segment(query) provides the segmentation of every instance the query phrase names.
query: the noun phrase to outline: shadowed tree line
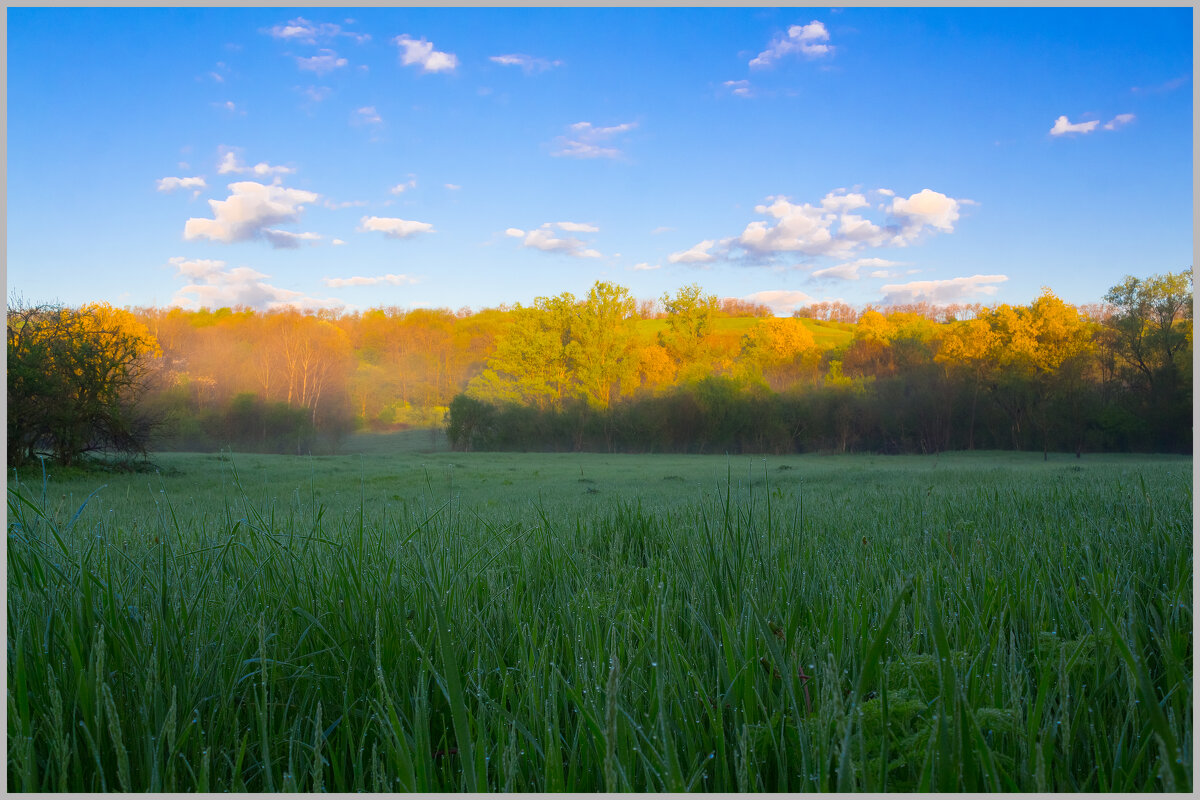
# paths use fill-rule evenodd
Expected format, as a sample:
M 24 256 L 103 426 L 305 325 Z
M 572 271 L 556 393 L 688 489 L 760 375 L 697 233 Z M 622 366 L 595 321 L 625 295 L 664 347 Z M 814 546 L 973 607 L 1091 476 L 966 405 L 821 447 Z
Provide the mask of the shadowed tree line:
M 932 452 L 974 448 L 1056 451 L 1191 451 L 1192 284 L 1189 271 L 1141 279 L 1128 277 L 1085 313 L 1046 290 L 1032 304 L 960 307 L 964 319 L 948 316 L 946 309 L 867 310 L 858 314 L 849 343 L 822 351 L 814 346 L 811 334 L 794 320 L 766 319 L 744 334 L 734 358 L 708 341 L 713 302 L 690 287 L 663 301 L 671 316 L 655 348 L 633 349 L 629 313 L 619 313 L 607 345 L 623 356 L 589 360 L 587 317 L 594 302 L 539 298 L 500 345 L 481 376 L 450 407 L 448 432 L 452 444 L 461 449 L 600 450 L 639 452 Z M 816 309 L 834 320 L 848 316 L 845 307 Z M 597 395 L 596 366 L 607 365 L 601 384 L 611 390 Z
M 815 304 L 788 318 L 773 318 L 763 306 L 706 294 L 693 284 L 653 301 L 636 301 L 624 287 L 598 281 L 582 299 L 567 293 L 483 311 L 380 308 L 362 312 L 147 309 L 120 310 L 98 303 L 76 309 L 11 303 L 8 312 L 8 461 L 15 466 L 44 455 L 70 465 L 94 450 L 144 454 L 149 449 L 211 450 L 222 447 L 292 454 L 333 449 L 348 431 L 446 426 L 451 440 L 460 449 L 599 450 L 695 452 L 784 452 L 811 451 L 936 452 L 949 449 L 1120 450 L 1191 452 L 1192 285 L 1190 272 L 1124 279 L 1097 304 L 1076 309 L 1047 291 L 1027 306 L 911 306 L 860 310 L 838 303 Z

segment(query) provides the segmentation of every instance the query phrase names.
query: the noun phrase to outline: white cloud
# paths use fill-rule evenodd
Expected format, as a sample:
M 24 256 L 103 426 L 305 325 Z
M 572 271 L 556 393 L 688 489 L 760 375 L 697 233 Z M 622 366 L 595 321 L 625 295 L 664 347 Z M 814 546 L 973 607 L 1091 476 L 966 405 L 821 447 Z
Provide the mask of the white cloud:
M 769 66 L 782 57 L 791 53 L 798 53 L 810 59 L 831 55 L 833 47 L 825 43 L 831 37 L 822 22 L 815 20 L 806 25 L 791 25 L 785 35 L 777 36 L 765 50 L 749 62 L 751 68 L 761 68 Z
M 329 87 L 323 86 L 309 86 L 303 90 L 306 96 L 311 100 L 318 103 L 323 101 L 331 95 L 333 90 Z
M 804 292 L 793 290 L 769 290 L 756 292 L 742 297 L 743 300 L 766 305 L 777 315 L 788 315 L 798 307 L 812 302 L 814 298 Z
M 239 111 L 238 106 L 232 101 L 227 101 L 223 102 L 215 102 L 210 105 L 232 113 L 240 113 L 244 115 L 246 111 Z
M 346 242 L 339 238 L 335 238 L 331 240 L 331 246 L 341 246 L 346 244 Z
M 889 217 L 881 225 L 856 212 L 871 207 L 864 195 L 839 189 L 826 195 L 819 205 L 793 203 L 784 196 L 768 197 L 767 203 L 755 206 L 756 212 L 774 217 L 774 224 L 769 220 L 757 220 L 748 224 L 737 240 L 737 244 L 749 253 L 765 256 L 782 252 L 798 252 L 815 256 L 845 257 L 864 247 L 905 246 L 912 244 L 929 228 L 951 233 L 958 218 L 960 201 L 927 188 L 906 198 L 893 196 L 890 205 L 883 206 Z
M 341 26 L 331 23 L 316 23 L 308 21 L 302 17 L 298 17 L 283 24 L 278 24 L 262 31 L 274 38 L 308 44 L 314 44 L 319 40 L 342 36 L 352 38 L 359 44 L 370 40 L 370 34 L 363 34 L 342 30 Z M 346 24 L 353 24 L 348 20 Z
M 944 232 L 953 232 L 954 224 L 959 218 L 959 201 L 938 192 L 926 188 L 908 198 L 894 197 L 889 212 L 903 224 L 898 237 L 906 243 L 911 242 L 926 227 L 931 227 Z
M 1078 123 L 1070 123 L 1066 115 L 1062 115 L 1057 118 L 1052 129 L 1048 132 L 1053 136 L 1059 136 L 1078 133 L 1083 134 L 1091 133 L 1099 125 L 1099 121 L 1095 120 Z
M 675 230 L 673 227 L 665 226 L 659 226 L 649 232 L 653 235 L 669 232 Z
M 412 235 L 434 231 L 432 224 L 423 222 L 406 220 L 398 218 L 394 218 L 371 216 L 365 216 L 361 219 L 358 231 L 363 232 L 381 232 L 388 238 L 402 239 Z
M 668 262 L 673 263 L 706 263 L 714 260 L 715 256 L 707 252 L 717 243 L 712 240 L 704 240 L 686 250 L 673 253 L 668 256 Z
M 353 207 L 362 207 L 368 205 L 368 201 L 362 200 L 343 201 L 337 202 L 327 199 L 323 203 L 324 207 L 332 210 L 336 210 Z
M 995 294 L 997 287 L 994 285 L 1008 280 L 1007 275 L 975 275 L 971 276 L 939 280 L 915 281 L 903 284 L 890 284 L 880 287 L 883 294 L 883 303 L 888 305 L 924 301 L 935 303 L 945 303 L 954 302 L 974 296 Z
M 335 298 L 314 298 L 297 291 L 280 288 L 265 282 L 270 276 L 246 267 L 240 267 L 227 270 L 225 262 L 216 260 L 188 260 L 181 257 L 174 257 L 168 260 L 177 268 L 177 274 L 191 281 L 176 292 L 169 304 L 188 308 L 213 308 L 242 306 L 265 310 L 287 307 L 308 308 L 342 308 L 345 304 Z
M 896 265 L 900 263 L 884 259 L 871 257 L 873 258 L 863 258 L 815 271 L 811 274 L 817 278 L 833 278 L 845 280 L 857 280 L 861 277 L 859 271 L 866 267 L 887 267 Z M 886 277 L 888 274 L 886 270 L 871 272 L 871 277 Z
M 294 168 L 283 166 L 272 166 L 264 161 L 252 166 L 245 166 L 239 161 L 236 151 L 231 148 L 222 148 L 223 154 L 218 166 L 218 174 L 252 174 L 260 177 L 291 174 L 295 172 Z
M 206 180 L 202 177 L 165 177 L 157 180 L 157 190 L 161 192 L 169 192 L 179 189 L 201 189 L 206 187 Z
M 395 194 L 400 194 L 409 189 L 415 188 L 417 184 L 415 176 L 410 174 L 408 181 L 400 183 L 390 188 L 390 193 Z
M 726 80 L 722 85 L 729 89 L 733 95 L 741 97 L 750 97 L 754 95 L 748 80 Z
M 581 258 L 599 258 L 602 254 L 593 248 L 589 248 L 585 242 L 575 237 L 558 237 L 552 232 L 553 227 L 572 232 L 595 232 L 599 230 L 593 226 L 576 223 L 545 223 L 538 228 L 527 232 L 517 228 L 507 228 L 504 235 L 515 238 L 522 238 L 524 247 L 540 250 L 544 252 L 554 252 Z
M 208 200 L 215 218 L 189 218 L 185 224 L 184 238 L 188 240 L 203 238 L 227 243 L 252 240 L 261 237 L 269 226 L 296 221 L 303 209 L 303 203 L 315 202 L 320 196 L 316 193 L 274 185 L 264 185 L 250 180 L 228 184 L 231 195 L 226 200 Z
M 556 139 L 558 149 L 552 155 L 579 158 L 618 158 L 623 155 L 618 148 L 609 144 L 610 139 L 637 127 L 637 122 L 623 123 L 618 125 L 598 128 L 585 121 L 568 126 L 569 133 Z
M 571 222 L 558 222 L 554 223 L 549 223 L 563 231 L 572 232 L 598 232 L 599 228 L 591 224 Z
M 506 55 L 491 56 L 490 61 L 505 66 L 518 66 L 527 74 L 544 71 L 562 65 L 563 62 L 557 60 L 553 61 L 524 54 L 504 54 Z
M 374 106 L 365 106 L 357 109 L 353 112 L 352 121 L 355 124 L 382 124 L 382 119 Z
M 323 74 L 347 65 L 349 60 L 337 56 L 336 52 L 330 49 L 320 49 L 319 55 L 308 57 L 295 57 L 299 69 L 312 71 L 318 74 Z
M 1135 115 L 1131 113 L 1125 113 L 1117 115 L 1102 127 L 1106 130 L 1114 130 L 1132 122 L 1136 119 Z
M 635 264 L 632 268 L 635 271 L 646 271 L 661 269 L 661 264 L 651 264 L 644 262 Z
M 462 188 L 461 185 L 450 183 L 445 183 L 444 186 L 447 190 L 454 191 L 460 190 Z
M 405 34 L 396 37 L 392 40 L 394 44 L 401 48 L 401 63 L 406 66 L 417 65 L 425 72 L 452 71 L 457 67 L 458 60 L 456 55 L 434 50 L 433 44 L 424 39 L 416 40 Z
M 296 233 L 275 229 L 264 229 L 261 234 L 275 249 L 297 249 L 306 241 L 317 241 L 321 239 L 320 235 L 312 232 Z
M 403 285 L 418 283 L 418 279 L 404 274 L 384 274 L 386 275 L 370 277 L 356 276 L 345 278 L 324 278 L 322 282 L 331 288 L 337 288 L 355 286 L 371 286 L 380 284 Z

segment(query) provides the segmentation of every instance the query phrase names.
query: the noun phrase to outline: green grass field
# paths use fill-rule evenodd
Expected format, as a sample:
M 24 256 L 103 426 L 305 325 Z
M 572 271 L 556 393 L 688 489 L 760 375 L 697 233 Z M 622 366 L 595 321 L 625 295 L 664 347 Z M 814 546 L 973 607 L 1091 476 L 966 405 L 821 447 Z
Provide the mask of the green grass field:
M 1191 458 L 980 453 L 920 457 L 824 456 L 758 457 L 452 453 L 426 431 L 349 440 L 356 454 L 326 457 L 161 454 L 150 474 L 28 472 L 8 481 L 8 782 L 12 790 L 55 791 L 392 791 L 724 791 L 891 790 L 1190 791 L 1192 783 L 1192 463 Z

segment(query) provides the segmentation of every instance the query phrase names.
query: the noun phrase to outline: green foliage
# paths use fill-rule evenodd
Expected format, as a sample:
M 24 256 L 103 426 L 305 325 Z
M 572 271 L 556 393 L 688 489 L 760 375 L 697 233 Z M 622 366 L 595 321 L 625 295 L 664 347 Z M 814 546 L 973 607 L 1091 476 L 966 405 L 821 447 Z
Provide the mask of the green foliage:
M 863 792 L 906 791 L 1187 792 L 1193 787 L 1191 459 L 1104 457 L 1078 469 L 1024 455 L 738 458 L 418 453 L 408 450 L 329 458 L 167 454 L 149 493 L 144 475 L 66 475 L 17 472 L 8 493 L 8 785 L 26 791 L 654 791 Z
M 7 311 L 7 342 L 8 464 L 18 466 L 31 460 L 40 452 L 49 452 L 57 463 L 68 465 L 78 462 L 85 453 L 97 451 L 145 454 L 153 422 L 134 405 L 147 385 L 158 346 L 150 332 L 129 314 L 101 303 L 74 309 L 57 306 L 29 306 L 14 304 Z

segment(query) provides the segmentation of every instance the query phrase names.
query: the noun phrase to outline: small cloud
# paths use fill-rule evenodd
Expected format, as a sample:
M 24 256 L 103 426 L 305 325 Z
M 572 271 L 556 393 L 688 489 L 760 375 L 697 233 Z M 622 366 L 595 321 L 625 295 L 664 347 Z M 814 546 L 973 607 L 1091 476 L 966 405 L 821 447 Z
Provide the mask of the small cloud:
M 554 67 L 562 66 L 563 61 L 552 61 L 523 54 L 505 54 L 507 55 L 491 56 L 490 61 L 505 66 L 518 66 L 527 74 L 549 70 Z
M 769 290 L 752 293 L 741 298 L 754 303 L 766 305 L 777 315 L 788 315 L 797 308 L 811 302 L 815 299 L 802 291 L 790 290 Z
M 1154 86 L 1146 87 L 1133 87 L 1129 90 L 1134 93 L 1164 93 L 1172 91 L 1179 88 L 1191 80 L 1191 75 L 1184 75 L 1179 77 Z
M 343 201 L 337 202 L 327 199 L 323 203 L 324 207 L 333 210 L 337 210 L 354 207 L 363 207 L 368 205 L 368 201 L 363 200 Z
M 330 97 L 333 91 L 330 87 L 324 86 L 309 86 L 303 90 L 304 94 L 313 102 L 319 103 Z
M 751 68 L 767 68 L 785 55 L 796 53 L 810 59 L 820 58 L 832 54 L 833 47 L 824 43 L 831 37 L 822 22 L 815 20 L 806 25 L 791 25 L 785 35 L 776 37 L 766 49 L 748 63 Z
M 714 260 L 715 256 L 708 252 L 717 243 L 713 240 L 704 240 L 686 250 L 673 253 L 668 256 L 668 262 L 673 263 L 706 263 Z
M 364 124 L 371 125 L 382 124 L 382 119 L 374 106 L 365 106 L 357 109 L 353 112 L 351 120 L 352 124 L 360 125 Z
M 461 189 L 461 185 L 450 183 L 445 183 L 444 186 L 447 190 L 453 191 L 457 191 Z
M 1056 120 L 1049 132 L 1051 136 L 1060 136 L 1068 134 L 1084 134 L 1091 133 L 1099 125 L 1099 121 L 1095 120 L 1078 123 L 1070 123 L 1066 115 L 1061 115 Z
M 577 158 L 620 158 L 623 154 L 618 148 L 608 144 L 611 139 L 637 127 L 637 122 L 623 123 L 618 125 L 598 128 L 585 121 L 568 126 L 569 134 L 559 137 L 556 141 L 559 149 L 553 152 L 552 156 L 563 156 Z
M 631 268 L 635 271 L 646 271 L 661 269 L 661 264 L 651 264 L 644 262 L 636 264 Z
M 371 216 L 365 216 L 361 219 L 358 231 L 363 232 L 382 232 L 387 238 L 402 239 L 420 233 L 435 232 L 432 225 L 428 223 L 394 218 Z
M 191 240 L 203 238 L 225 243 L 249 241 L 263 237 L 267 228 L 274 225 L 297 221 L 306 203 L 315 202 L 319 196 L 315 193 L 273 185 L 264 185 L 250 180 L 229 184 L 230 196 L 224 200 L 208 200 L 214 218 L 189 218 L 185 224 L 184 239 Z
M 891 284 L 882 286 L 883 304 L 890 305 L 927 301 L 933 303 L 946 303 L 959 301 L 973 296 L 990 295 L 996 293 L 996 284 L 1009 280 L 1006 275 L 975 275 L 941 280 L 915 281 L 903 284 Z
M 381 276 L 367 277 L 357 276 L 346 278 L 325 278 L 321 281 L 330 288 L 337 288 L 357 286 L 372 286 L 381 284 L 402 285 L 408 285 L 418 283 L 418 279 L 404 274 L 386 274 Z
M 453 71 L 459 62 L 456 55 L 434 50 L 434 45 L 423 38 L 417 41 L 407 34 L 403 34 L 394 38 L 391 42 L 401 48 L 401 64 L 407 66 L 419 66 L 423 72 Z
M 400 194 L 406 191 L 406 190 L 416 188 L 417 184 L 416 177 L 410 174 L 408 181 L 400 183 L 391 187 L 389 191 L 392 194 Z
M 339 68 L 345 67 L 348 63 L 347 59 L 337 56 L 335 51 L 328 49 L 321 49 L 318 55 L 310 57 L 295 57 L 298 67 L 303 70 L 312 71 L 320 75 Z
M 346 242 L 339 238 L 335 238 L 331 240 L 331 246 L 341 246 L 346 244 Z
M 308 44 L 316 44 L 318 40 L 326 40 L 339 36 L 349 37 L 361 44 L 371 39 L 371 35 L 345 31 L 339 25 L 331 23 L 313 23 L 301 17 L 282 23 L 261 31 L 274 38 L 286 41 L 293 41 Z
M 659 226 L 649 232 L 653 235 L 657 235 L 663 233 L 670 232 L 675 230 L 675 228 L 667 226 Z
M 561 230 L 575 232 L 595 232 L 599 229 L 592 226 L 575 223 L 544 223 L 539 227 L 528 232 L 517 228 L 507 228 L 504 235 L 515 238 L 522 238 L 524 247 L 547 252 L 559 253 L 577 258 L 598 258 L 603 256 L 600 252 L 587 246 L 586 242 L 574 237 L 558 237 L 551 231 L 555 226 Z
M 295 249 L 300 247 L 304 242 L 317 241 L 323 238 L 318 234 L 310 232 L 296 233 L 275 229 L 264 229 L 261 234 L 275 249 Z
M 232 113 L 244 115 L 246 112 L 238 108 L 238 106 L 232 101 L 226 101 L 222 102 L 215 102 L 211 104 L 213 107 Z
M 179 189 L 201 189 L 206 188 L 206 180 L 202 177 L 165 177 L 157 180 L 157 191 L 164 192 L 170 192 Z
M 812 272 L 813 277 L 820 279 L 831 278 L 845 280 L 857 280 L 861 277 L 858 272 L 865 267 L 883 267 L 894 266 L 899 263 L 880 258 L 862 258 Z M 870 273 L 872 277 L 886 277 L 888 273 L 884 271 Z
M 1117 114 L 1115 117 L 1102 127 L 1106 130 L 1115 130 L 1134 121 L 1136 117 L 1131 113 Z
M 563 231 L 574 232 L 598 232 L 599 228 L 591 224 L 571 222 L 558 222 L 554 223 L 549 223 Z
M 264 161 L 252 166 L 246 166 L 239 161 L 236 150 L 232 148 L 221 148 L 222 156 L 218 166 L 218 174 L 252 174 L 259 177 L 264 177 L 274 175 L 285 175 L 295 173 L 295 168 L 283 166 L 272 166 Z
M 730 90 L 733 95 L 740 97 L 752 97 L 753 93 L 749 80 L 727 80 L 722 85 Z

